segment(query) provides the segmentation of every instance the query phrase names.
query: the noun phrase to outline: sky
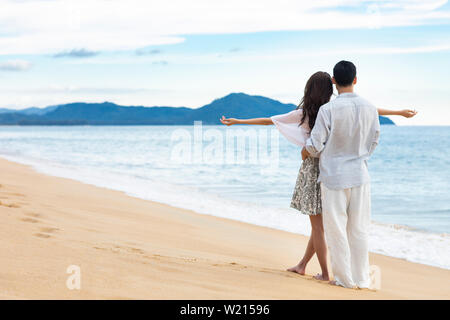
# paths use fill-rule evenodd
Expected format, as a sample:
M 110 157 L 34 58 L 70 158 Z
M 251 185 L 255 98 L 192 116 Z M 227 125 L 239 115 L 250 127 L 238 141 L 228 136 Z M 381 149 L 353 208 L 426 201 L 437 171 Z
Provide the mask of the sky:
M 33 106 L 41 107 L 77 101 L 94 102 L 109 101 L 124 105 L 200 107 L 232 92 L 241 92 L 269 97 L 283 102 L 296 104 L 300 101 L 306 81 L 316 71 L 332 72 L 334 64 L 343 59 L 353 61 L 357 68 L 358 82 L 355 88 L 357 93 L 383 108 L 414 108 L 420 112 L 414 119 L 393 119 L 400 125 L 450 125 L 450 4 L 445 0 L 380 0 L 376 1 L 336 0 L 303 1 L 299 0 L 190 0 L 0 0 L 0 108 L 20 109 Z

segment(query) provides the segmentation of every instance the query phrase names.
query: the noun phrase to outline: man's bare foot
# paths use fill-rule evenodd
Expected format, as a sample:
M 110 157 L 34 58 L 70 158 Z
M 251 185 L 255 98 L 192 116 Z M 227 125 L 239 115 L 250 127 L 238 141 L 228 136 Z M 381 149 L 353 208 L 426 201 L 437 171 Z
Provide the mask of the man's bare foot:
M 305 275 L 305 272 L 306 266 L 303 265 L 299 263 L 299 264 L 295 266 L 288 269 L 287 270 L 287 271 L 292 272 L 293 272 L 297 273 L 301 275 Z
M 329 281 L 329 277 L 327 274 L 326 276 L 322 274 L 318 274 L 312 277 L 315 279 L 321 281 Z

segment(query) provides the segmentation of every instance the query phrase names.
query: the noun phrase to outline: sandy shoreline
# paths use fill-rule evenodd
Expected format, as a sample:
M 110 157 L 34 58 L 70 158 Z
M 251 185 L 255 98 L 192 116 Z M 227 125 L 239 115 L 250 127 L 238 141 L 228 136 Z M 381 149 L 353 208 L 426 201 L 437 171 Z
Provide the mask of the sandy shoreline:
M 130 197 L 121 192 L 104 189 L 61 178 L 52 177 L 37 173 L 29 167 L 0 159 L 0 212 L 3 222 L 0 226 L 0 299 L 450 299 L 450 271 L 371 253 L 370 261 L 381 268 L 382 276 L 381 291 L 343 289 L 313 280 L 310 276 L 320 271 L 315 257 L 309 267 L 307 277 L 283 271 L 288 267 L 296 263 L 307 242 L 307 237 L 286 232 L 200 214 L 166 205 Z M 69 290 L 66 286 L 67 275 L 66 270 L 69 265 L 76 265 L 81 267 L 81 290 Z

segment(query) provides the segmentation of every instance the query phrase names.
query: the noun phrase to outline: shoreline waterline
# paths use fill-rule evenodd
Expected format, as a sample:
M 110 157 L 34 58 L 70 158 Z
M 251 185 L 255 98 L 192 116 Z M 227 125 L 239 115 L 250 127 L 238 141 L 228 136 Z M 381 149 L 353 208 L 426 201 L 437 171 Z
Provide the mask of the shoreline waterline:
M 306 216 L 300 214 L 293 209 L 282 209 L 266 208 L 260 205 L 233 200 L 206 193 L 195 188 L 191 187 L 163 183 L 117 173 L 102 171 L 95 172 L 89 169 L 73 167 L 49 162 L 27 159 L 15 156 L 0 154 L 0 157 L 10 161 L 30 166 L 37 172 L 57 177 L 65 178 L 100 187 L 123 192 L 128 195 L 137 198 L 167 204 L 174 207 L 191 210 L 197 213 L 219 217 L 307 236 L 310 232 L 309 222 Z M 411 262 L 438 267 L 444 269 L 450 269 L 450 258 L 448 254 L 448 248 L 450 248 L 450 235 L 421 231 L 405 226 L 393 224 L 388 224 L 372 221 L 369 246 L 371 252 L 405 260 Z M 185 194 L 184 198 L 177 197 L 178 194 Z M 218 210 L 219 207 L 223 209 L 224 207 L 228 210 Z

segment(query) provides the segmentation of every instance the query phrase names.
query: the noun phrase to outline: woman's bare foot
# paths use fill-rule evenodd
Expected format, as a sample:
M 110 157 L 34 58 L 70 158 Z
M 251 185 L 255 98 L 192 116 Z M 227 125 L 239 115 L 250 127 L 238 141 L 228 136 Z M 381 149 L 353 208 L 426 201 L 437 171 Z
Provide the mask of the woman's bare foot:
M 315 279 L 321 281 L 329 281 L 329 277 L 328 275 L 318 274 L 312 277 Z
M 338 286 L 337 282 L 334 280 L 333 281 L 329 281 L 330 286 L 331 285 Z
M 304 265 L 300 263 L 299 264 L 295 266 L 288 269 L 287 270 L 287 271 L 292 272 L 293 272 L 297 273 L 301 275 L 305 275 L 305 273 L 306 265 Z

